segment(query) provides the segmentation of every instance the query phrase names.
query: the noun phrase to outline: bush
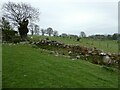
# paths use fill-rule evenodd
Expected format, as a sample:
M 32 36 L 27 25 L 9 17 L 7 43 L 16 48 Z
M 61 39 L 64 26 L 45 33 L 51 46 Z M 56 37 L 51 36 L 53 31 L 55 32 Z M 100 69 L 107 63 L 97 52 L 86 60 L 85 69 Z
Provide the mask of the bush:
M 2 40 L 5 41 L 12 42 L 13 40 L 14 38 L 15 40 L 15 35 L 17 32 L 18 31 L 10 30 L 2 30 Z
M 20 36 L 14 36 L 14 38 L 12 40 L 13 43 L 19 43 L 21 40 Z

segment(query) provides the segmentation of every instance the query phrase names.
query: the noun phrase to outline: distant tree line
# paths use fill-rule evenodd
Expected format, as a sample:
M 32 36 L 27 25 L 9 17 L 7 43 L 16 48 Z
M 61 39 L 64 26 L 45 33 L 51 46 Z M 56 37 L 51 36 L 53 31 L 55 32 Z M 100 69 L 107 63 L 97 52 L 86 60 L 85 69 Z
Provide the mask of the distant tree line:
M 29 27 L 28 25 L 29 30 L 31 33 L 31 35 L 39 35 L 40 29 L 39 25 L 38 25 L 34 23 L 30 23 Z
M 42 36 L 48 35 L 49 36 L 58 36 L 59 35 L 57 30 L 54 30 L 50 27 L 49 27 L 46 29 L 41 28 L 41 30 L 38 25 L 33 24 L 28 27 L 30 27 L 31 35 L 40 35 L 40 32 Z M 35 27 L 36 25 L 36 29 Z
M 113 40 L 120 40 L 120 34 L 118 33 L 114 33 L 113 35 L 107 34 L 109 35 L 101 35 L 99 34 L 88 36 L 88 38 L 97 39 L 101 39 L 106 40 L 104 39 Z
M 46 35 L 51 36 L 58 36 L 58 31 L 56 30 L 54 30 L 50 27 L 49 27 L 46 29 L 41 28 L 41 30 L 39 26 L 40 25 L 34 24 L 36 23 L 31 23 L 29 26 L 29 28 L 32 36 L 33 35 L 40 35 L 40 32 L 42 36 Z

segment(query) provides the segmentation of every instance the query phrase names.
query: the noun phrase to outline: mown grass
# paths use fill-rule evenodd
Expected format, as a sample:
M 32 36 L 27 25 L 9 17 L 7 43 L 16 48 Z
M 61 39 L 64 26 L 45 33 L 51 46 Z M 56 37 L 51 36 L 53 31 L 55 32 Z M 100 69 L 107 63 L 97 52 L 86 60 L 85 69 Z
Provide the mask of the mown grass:
M 3 84 L 3 88 L 62 88 L 60 87 L 69 88 L 104 88 L 102 87 L 109 88 L 117 88 L 118 86 L 118 75 L 117 71 L 112 71 L 108 69 L 105 69 L 105 68 L 98 65 L 93 64 L 83 60 L 78 60 L 74 61 L 70 59 L 60 56 L 55 56 L 55 55 L 48 52 L 44 51 L 41 49 L 32 48 L 32 46 L 30 45 L 12 45 L 4 44 L 3 47 L 3 55 L 2 53 L 3 59 L 3 80 L 2 78 Z
M 36 41 L 40 39 L 50 38 L 48 39 L 53 40 L 61 42 L 67 44 L 76 44 L 89 47 L 95 47 L 106 52 L 117 53 L 118 53 L 118 45 L 117 40 L 99 40 L 98 38 L 98 40 L 87 38 L 80 39 L 80 41 L 76 41 L 76 39 L 74 38 L 70 39 L 70 38 L 56 37 L 54 37 L 50 36 L 52 37 L 46 36 L 33 36 L 33 40 L 37 40 Z
M 0 41 L 0 89 L 2 89 L 2 43 Z

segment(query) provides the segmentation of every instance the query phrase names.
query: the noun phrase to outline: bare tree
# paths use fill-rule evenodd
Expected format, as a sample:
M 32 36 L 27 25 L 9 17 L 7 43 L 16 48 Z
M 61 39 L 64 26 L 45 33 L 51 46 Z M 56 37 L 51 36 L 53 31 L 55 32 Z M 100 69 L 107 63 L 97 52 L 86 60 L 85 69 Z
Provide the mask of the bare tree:
M 54 30 L 53 32 L 53 36 L 58 36 L 58 31 Z
M 10 20 L 10 23 L 11 21 L 14 25 L 18 26 L 19 33 L 23 41 L 24 40 L 27 38 L 28 28 L 27 28 L 29 21 L 34 21 L 39 19 L 39 10 L 35 8 L 31 7 L 31 5 L 23 3 L 17 3 L 9 2 L 4 4 L 2 10 L 3 8 L 3 16 Z
M 50 26 L 48 29 L 47 27 L 47 32 L 46 32 L 50 37 L 52 33 L 53 35 L 53 30 Z
M 83 37 L 81 38 L 86 37 L 85 31 L 84 33 L 83 30 L 80 34 L 80 37 Z
M 46 30 L 42 29 L 40 30 L 42 34 L 43 37 L 46 32 Z
M 32 36 L 34 33 L 35 35 L 39 35 L 39 26 L 38 25 L 34 23 L 30 23 L 30 25 L 28 26 Z
M 34 23 L 30 23 L 30 25 L 28 26 L 32 36 L 34 33 L 35 24 Z
M 62 38 L 69 36 L 65 33 L 63 33 L 59 36 L 64 37 Z
M 34 29 L 35 35 L 39 35 L 39 26 L 37 25 L 35 25 L 35 31 Z

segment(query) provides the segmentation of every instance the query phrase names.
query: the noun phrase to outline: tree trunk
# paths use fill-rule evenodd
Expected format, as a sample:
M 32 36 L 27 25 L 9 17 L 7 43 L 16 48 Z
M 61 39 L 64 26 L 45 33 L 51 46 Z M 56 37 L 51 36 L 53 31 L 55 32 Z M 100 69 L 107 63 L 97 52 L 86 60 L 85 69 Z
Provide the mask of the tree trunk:
M 26 41 L 27 39 L 28 27 L 27 29 L 28 21 L 29 20 L 23 20 L 22 23 L 19 23 L 20 27 L 18 27 L 19 33 L 21 37 L 22 42 L 23 41 Z
M 22 42 L 23 41 L 26 41 L 27 40 L 27 36 L 28 30 L 27 28 L 23 28 L 21 25 L 19 29 L 19 33 L 21 37 Z

